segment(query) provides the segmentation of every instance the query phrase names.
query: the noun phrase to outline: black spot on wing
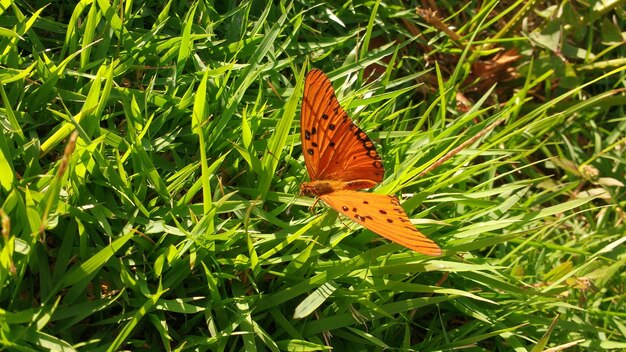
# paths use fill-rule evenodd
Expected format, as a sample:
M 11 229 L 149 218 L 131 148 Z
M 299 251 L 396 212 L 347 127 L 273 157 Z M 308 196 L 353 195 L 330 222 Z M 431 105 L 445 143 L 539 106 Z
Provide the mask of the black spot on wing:
M 357 127 L 355 133 L 355 135 L 359 141 L 364 142 L 369 141 L 369 139 L 365 133 L 361 129 Z

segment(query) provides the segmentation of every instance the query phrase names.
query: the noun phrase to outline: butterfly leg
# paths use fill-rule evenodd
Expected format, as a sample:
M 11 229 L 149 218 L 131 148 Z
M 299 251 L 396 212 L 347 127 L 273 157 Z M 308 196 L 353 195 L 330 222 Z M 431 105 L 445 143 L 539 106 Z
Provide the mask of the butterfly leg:
M 310 212 L 313 212 L 316 205 L 319 201 L 320 199 L 316 197 L 314 202 L 312 206 L 310 208 Z

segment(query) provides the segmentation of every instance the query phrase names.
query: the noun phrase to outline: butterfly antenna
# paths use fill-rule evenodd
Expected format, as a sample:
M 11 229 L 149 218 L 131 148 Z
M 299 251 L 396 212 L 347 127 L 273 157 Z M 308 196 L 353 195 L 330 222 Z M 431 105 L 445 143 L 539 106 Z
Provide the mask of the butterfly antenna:
M 424 170 L 417 176 L 421 177 L 427 174 L 461 151 L 478 140 L 480 138 L 504 121 L 504 119 L 499 119 L 477 134 L 449 152 L 441 158 Z

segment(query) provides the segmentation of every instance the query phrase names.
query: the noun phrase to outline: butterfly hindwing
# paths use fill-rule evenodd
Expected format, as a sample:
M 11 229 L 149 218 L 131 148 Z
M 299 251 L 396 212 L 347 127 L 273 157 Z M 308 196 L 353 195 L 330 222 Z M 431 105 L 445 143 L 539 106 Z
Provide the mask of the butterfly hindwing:
M 429 239 L 413 226 L 401 205 L 397 197 L 393 196 L 347 190 L 340 190 L 319 196 L 325 203 L 354 221 L 374 232 L 394 242 L 413 250 L 426 255 L 436 256 L 441 254 L 441 249 L 436 243 Z
M 365 133 L 354 124 L 340 105 L 336 97 L 331 82 L 323 72 L 316 68 L 307 73 L 301 110 L 301 136 L 303 152 L 306 166 L 311 180 L 334 180 L 349 181 L 359 179 L 367 179 L 378 183 L 382 181 L 384 174 L 384 170 L 381 159 L 377 152 L 373 143 Z

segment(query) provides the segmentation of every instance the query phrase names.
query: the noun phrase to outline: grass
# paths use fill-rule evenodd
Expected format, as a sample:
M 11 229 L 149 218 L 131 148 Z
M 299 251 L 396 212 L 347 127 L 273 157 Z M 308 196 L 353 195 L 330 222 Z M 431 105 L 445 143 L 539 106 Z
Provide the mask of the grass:
M 0 343 L 7 350 L 326 351 L 402 350 L 597 351 L 626 349 L 624 210 L 626 69 L 624 1 L 583 3 L 471 2 L 447 5 L 418 14 L 414 3 L 373 1 L 308 5 L 288 2 L 81 2 L 77 4 L 0 1 L 0 125 L 0 215 L 2 219 L 2 247 L 0 255 Z M 415 225 L 441 246 L 445 254 L 434 259 L 413 253 L 337 216 L 335 212 L 299 195 L 299 184 L 308 180 L 300 149 L 299 110 L 305 73 L 314 66 L 327 72 L 346 111 L 377 144 L 386 168 L 385 180 L 374 192 L 398 194 Z M 465 142 L 470 145 L 429 171 L 442 157 Z M 500 119 L 504 122 L 472 143 L 478 134 Z

